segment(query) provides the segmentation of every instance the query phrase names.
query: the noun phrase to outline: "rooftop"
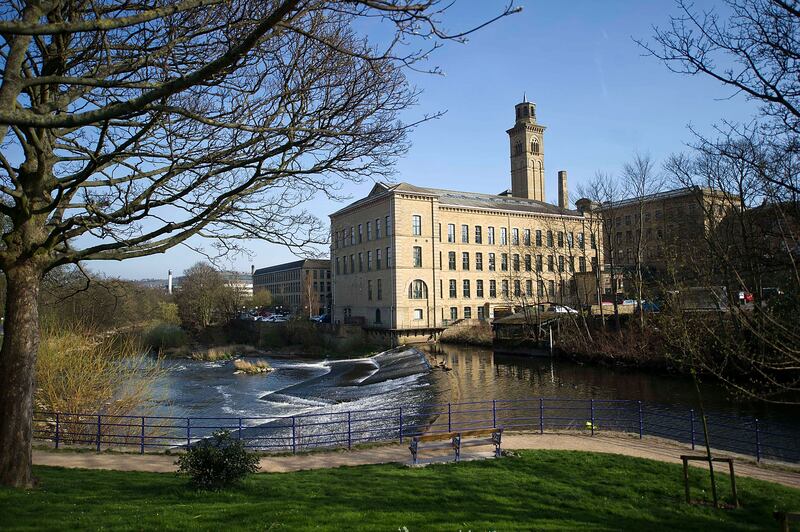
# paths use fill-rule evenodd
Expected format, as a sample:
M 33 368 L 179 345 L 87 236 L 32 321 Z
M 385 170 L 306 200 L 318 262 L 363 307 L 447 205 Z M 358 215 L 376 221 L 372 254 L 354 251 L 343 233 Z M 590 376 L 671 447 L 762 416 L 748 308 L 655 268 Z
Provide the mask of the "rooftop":
M 474 208 L 486 210 L 507 211 L 526 213 L 571 216 L 582 216 L 576 210 L 562 209 L 556 205 L 540 201 L 510 196 L 506 191 L 498 195 L 415 186 L 404 182 L 395 184 L 377 183 L 369 195 L 348 205 L 331 215 L 335 216 L 358 207 L 377 197 L 394 193 L 408 193 L 438 197 L 440 205 L 454 207 Z
M 296 269 L 299 269 L 304 267 L 309 268 L 330 268 L 330 259 L 301 259 L 296 261 L 280 264 L 258 269 L 255 270 L 253 275 L 263 274 Z

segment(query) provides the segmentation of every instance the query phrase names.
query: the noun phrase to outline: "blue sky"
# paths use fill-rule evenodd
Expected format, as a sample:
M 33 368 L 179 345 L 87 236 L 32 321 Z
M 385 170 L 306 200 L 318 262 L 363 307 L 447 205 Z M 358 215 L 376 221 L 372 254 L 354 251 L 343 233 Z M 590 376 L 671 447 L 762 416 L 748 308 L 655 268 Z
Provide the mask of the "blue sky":
M 720 119 L 747 120 L 757 112 L 755 105 L 707 78 L 682 76 L 672 73 L 653 57 L 646 57 L 632 38 L 650 38 L 652 25 L 664 25 L 675 8 L 671 2 L 598 1 L 550 2 L 516 1 L 525 9 L 470 36 L 467 44 L 448 43 L 433 56 L 432 63 L 441 66 L 444 76 L 409 73 L 410 81 L 423 91 L 418 106 L 405 113 L 405 121 L 415 121 L 428 112 L 447 111 L 443 118 L 423 124 L 411 134 L 412 150 L 397 164 L 397 180 L 425 186 L 494 193 L 510 188 L 510 169 L 507 130 L 514 124 L 514 107 L 526 92 L 529 101 L 536 102 L 538 121 L 547 126 L 544 143 L 547 200 L 556 200 L 556 171 L 568 170 L 572 201 L 577 199 L 576 187 L 599 171 L 616 173 L 635 152 L 649 153 L 659 162 L 692 140 L 687 125 L 707 133 Z M 179 273 L 204 257 L 181 246 L 162 255 L 116 263 L 93 263 L 88 266 L 95 271 L 127 278 L 166 277 L 167 268 Z M 448 29 L 460 30 L 491 17 L 505 6 L 504 1 L 462 0 L 443 18 Z M 255 241 L 248 243 L 253 257 L 235 256 L 224 266 L 243 271 L 294 259 L 292 251 L 278 246 Z M 327 222 L 327 215 L 343 205 L 319 198 L 308 206 Z M 366 195 L 373 183 L 344 183 L 342 191 L 354 199 Z M 714 6 L 714 2 L 696 2 L 699 7 Z

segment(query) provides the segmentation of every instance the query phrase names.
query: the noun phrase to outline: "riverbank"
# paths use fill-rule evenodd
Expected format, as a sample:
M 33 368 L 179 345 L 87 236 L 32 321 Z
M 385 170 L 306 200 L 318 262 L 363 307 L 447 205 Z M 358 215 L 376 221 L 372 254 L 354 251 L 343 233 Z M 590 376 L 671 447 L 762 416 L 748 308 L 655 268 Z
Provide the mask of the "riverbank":
M 40 483 L 37 489 L 26 491 L 0 489 L 0 503 L 6 530 L 63 528 L 164 529 L 219 529 L 222 522 L 228 529 L 415 530 L 631 529 L 670 530 L 693 528 L 700 530 L 761 530 L 775 527 L 773 510 L 792 510 L 800 506 L 799 490 L 748 478 L 736 478 L 741 508 L 734 510 L 715 510 L 707 504 L 685 505 L 680 465 L 609 454 L 566 451 L 515 451 L 512 457 L 414 468 L 389 464 L 252 475 L 240 486 L 220 492 L 198 492 L 175 474 L 76 470 L 37 466 L 33 470 Z M 708 500 L 708 477 L 702 470 L 691 468 L 690 480 L 693 496 Z M 725 475 L 720 474 L 719 486 L 727 486 Z

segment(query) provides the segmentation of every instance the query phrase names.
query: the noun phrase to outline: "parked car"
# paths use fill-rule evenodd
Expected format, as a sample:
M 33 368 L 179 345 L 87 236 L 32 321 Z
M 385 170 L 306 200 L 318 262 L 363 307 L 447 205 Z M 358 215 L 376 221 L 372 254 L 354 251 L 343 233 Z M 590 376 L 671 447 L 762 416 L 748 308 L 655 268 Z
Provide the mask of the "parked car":
M 568 314 L 577 314 L 578 311 L 570 307 L 562 305 L 552 304 L 539 304 L 539 312 L 559 313 Z
M 740 302 L 745 303 L 751 303 L 754 301 L 754 297 L 752 293 L 744 291 L 740 291 L 738 295 L 739 299 Z
M 318 323 L 330 323 L 330 318 L 329 314 L 326 313 L 324 314 L 312 317 L 311 320 Z

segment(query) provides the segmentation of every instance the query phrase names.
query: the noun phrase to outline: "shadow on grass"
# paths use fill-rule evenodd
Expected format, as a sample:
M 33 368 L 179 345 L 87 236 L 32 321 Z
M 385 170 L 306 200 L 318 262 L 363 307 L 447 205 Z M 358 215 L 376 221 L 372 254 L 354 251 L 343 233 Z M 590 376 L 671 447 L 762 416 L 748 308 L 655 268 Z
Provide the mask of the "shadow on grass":
M 519 457 L 455 464 L 444 464 L 412 469 L 396 465 L 377 465 L 252 476 L 240 486 L 221 492 L 197 492 L 174 474 L 137 473 L 36 468 L 42 487 L 29 493 L 0 489 L 0 522 L 6 520 L 6 528 L 38 528 L 205 529 L 303 529 L 396 530 L 404 525 L 410 530 L 561 529 L 565 528 L 659 530 L 758 530 L 775 527 L 772 511 L 800 509 L 800 491 L 752 479 L 736 478 L 743 507 L 738 510 L 718 510 L 705 506 L 684 504 L 681 466 L 615 455 L 562 451 L 523 451 Z M 693 470 L 690 478 L 693 498 L 709 492 L 708 477 L 703 470 Z M 720 493 L 726 493 L 728 477 L 719 474 Z

